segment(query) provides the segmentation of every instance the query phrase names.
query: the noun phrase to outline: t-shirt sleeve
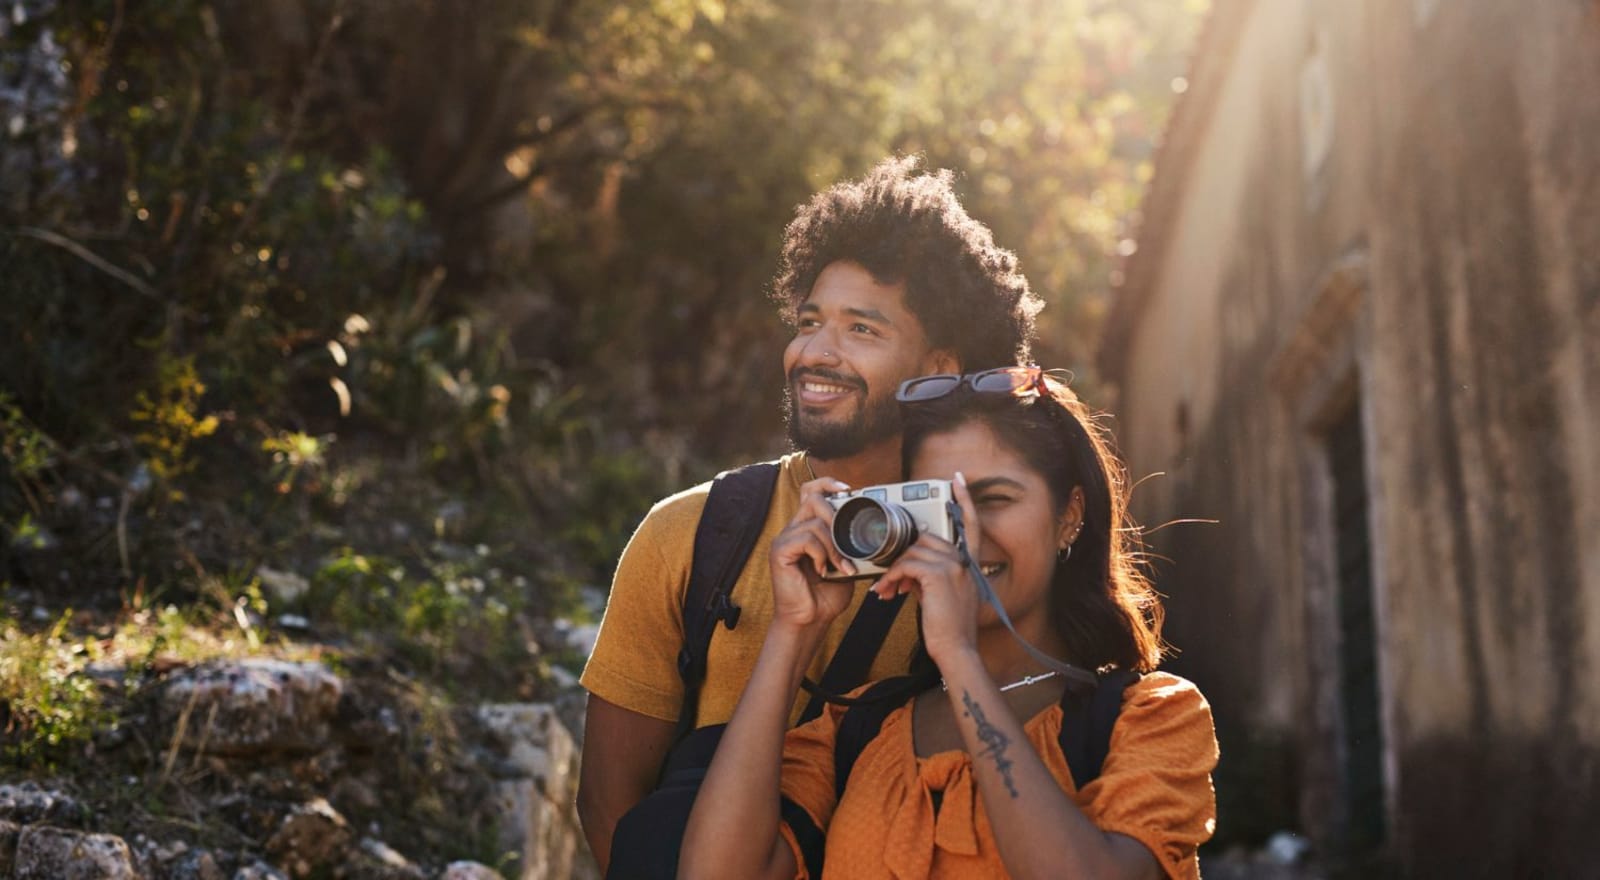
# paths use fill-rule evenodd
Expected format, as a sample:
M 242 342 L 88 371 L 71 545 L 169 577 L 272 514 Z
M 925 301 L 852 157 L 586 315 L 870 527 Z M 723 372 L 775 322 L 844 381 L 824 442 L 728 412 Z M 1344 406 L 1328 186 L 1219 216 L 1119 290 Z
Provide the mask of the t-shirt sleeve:
M 819 717 L 788 732 L 784 744 L 779 794 L 786 800 L 784 820 L 779 831 L 793 850 L 800 880 L 811 876 L 807 870 L 806 848 L 821 845 L 836 806 L 834 752 L 839 722 L 845 707 L 829 703 Z M 804 825 L 807 818 L 811 827 L 795 827 Z
M 682 606 L 698 512 L 685 509 L 686 499 L 674 497 L 655 506 L 635 532 L 621 556 L 593 650 L 579 681 L 590 693 L 623 708 L 661 720 L 676 721 L 681 709 L 683 690 L 676 659 L 683 640 Z
M 1101 830 L 1125 835 L 1141 842 L 1152 852 L 1169 878 L 1199 878 L 1197 847 L 1211 836 L 1215 825 L 1215 797 L 1210 774 L 1219 756 L 1210 708 L 1200 691 L 1186 680 L 1156 672 L 1131 688 L 1113 730 L 1109 752 L 1099 777 L 1083 789 L 1087 815 Z

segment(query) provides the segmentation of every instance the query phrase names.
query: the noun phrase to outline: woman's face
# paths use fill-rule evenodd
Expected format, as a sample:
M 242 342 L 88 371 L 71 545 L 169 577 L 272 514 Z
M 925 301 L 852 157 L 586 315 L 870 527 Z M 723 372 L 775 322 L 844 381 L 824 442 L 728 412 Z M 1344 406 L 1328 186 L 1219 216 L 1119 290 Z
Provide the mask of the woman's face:
M 1058 512 L 1045 478 L 983 422 L 967 422 L 951 430 L 926 437 L 911 464 L 910 479 L 953 479 L 956 471 L 962 471 L 981 523 L 981 543 L 976 557 L 1015 625 L 1021 628 L 1025 620 L 1037 614 L 1043 622 L 1048 620 L 1050 583 L 1058 553 L 1081 512 L 1081 503 L 1068 504 L 1068 510 Z M 980 610 L 979 625 L 997 621 L 994 611 L 985 604 Z

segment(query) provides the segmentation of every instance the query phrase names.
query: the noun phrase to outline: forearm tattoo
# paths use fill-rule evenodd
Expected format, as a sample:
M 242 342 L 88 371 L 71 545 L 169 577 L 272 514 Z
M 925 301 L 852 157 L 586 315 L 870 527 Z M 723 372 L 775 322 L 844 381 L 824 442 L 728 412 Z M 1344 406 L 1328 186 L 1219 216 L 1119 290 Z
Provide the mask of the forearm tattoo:
M 967 692 L 963 691 L 962 697 L 966 715 L 972 718 L 976 726 L 976 736 L 987 746 L 979 756 L 992 756 L 999 772 L 1012 798 L 1017 798 L 1019 794 L 1012 776 L 1013 763 L 1005 754 L 1007 748 L 1010 744 L 1010 739 L 1001 731 L 988 722 L 982 708 Z

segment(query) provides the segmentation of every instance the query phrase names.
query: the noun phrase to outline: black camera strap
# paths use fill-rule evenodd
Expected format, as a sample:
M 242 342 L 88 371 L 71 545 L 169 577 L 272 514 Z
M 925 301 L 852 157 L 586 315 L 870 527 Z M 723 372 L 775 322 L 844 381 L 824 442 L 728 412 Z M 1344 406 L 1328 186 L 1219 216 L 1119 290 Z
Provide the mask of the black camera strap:
M 981 570 L 981 566 L 971 557 L 966 539 L 963 518 L 959 505 L 952 499 L 946 503 L 951 518 L 954 542 L 967 569 L 979 592 L 980 598 L 987 602 L 996 612 L 1000 621 L 1011 633 L 1014 639 L 1036 660 L 1046 667 L 1061 674 L 1071 681 L 1091 687 L 1097 686 L 1099 680 L 1094 673 L 1056 659 L 1036 648 L 1018 633 L 993 588 Z

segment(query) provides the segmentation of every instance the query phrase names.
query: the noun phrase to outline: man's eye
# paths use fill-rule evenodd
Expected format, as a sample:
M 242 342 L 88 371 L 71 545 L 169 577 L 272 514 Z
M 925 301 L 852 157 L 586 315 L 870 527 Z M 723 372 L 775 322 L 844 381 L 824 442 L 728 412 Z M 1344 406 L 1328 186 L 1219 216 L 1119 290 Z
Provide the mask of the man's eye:
M 851 326 L 851 332 L 864 333 L 873 335 L 877 335 L 877 332 L 872 326 L 857 322 Z

